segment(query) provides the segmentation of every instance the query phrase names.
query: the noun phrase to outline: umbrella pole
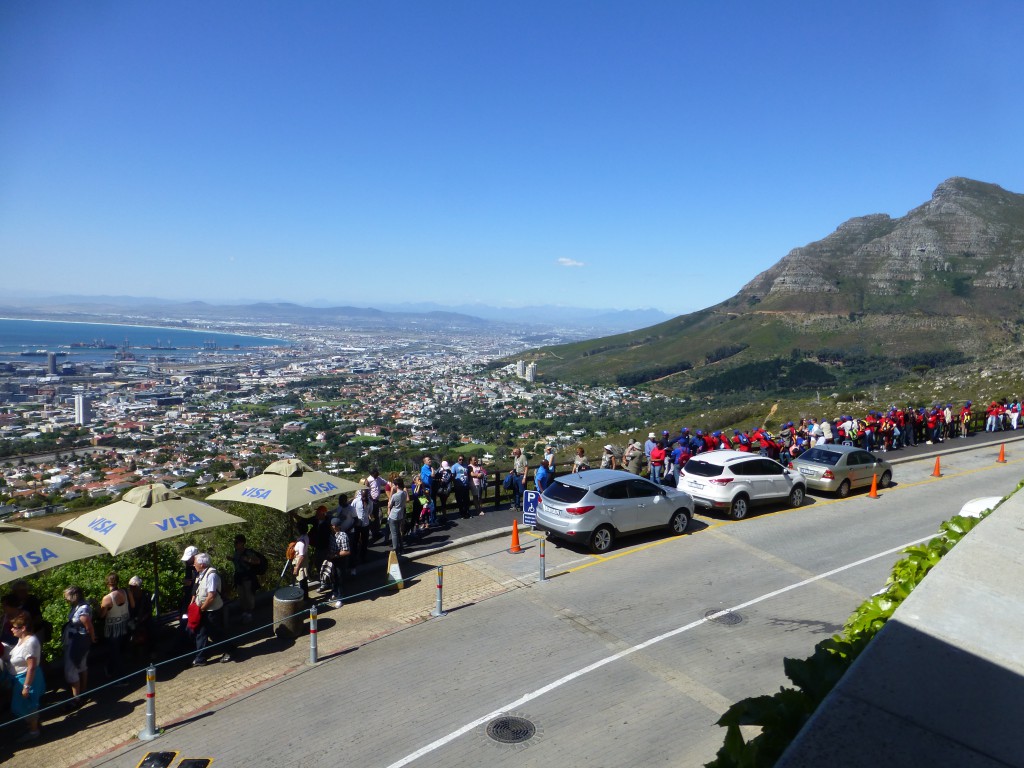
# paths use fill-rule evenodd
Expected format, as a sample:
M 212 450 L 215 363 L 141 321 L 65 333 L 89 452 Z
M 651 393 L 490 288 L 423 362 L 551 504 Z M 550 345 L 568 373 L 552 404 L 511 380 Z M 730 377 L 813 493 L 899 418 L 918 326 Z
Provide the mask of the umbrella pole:
M 159 581 L 158 558 L 157 546 L 155 542 L 151 544 L 153 557 L 154 575 L 154 612 L 156 616 L 160 616 L 159 599 Z

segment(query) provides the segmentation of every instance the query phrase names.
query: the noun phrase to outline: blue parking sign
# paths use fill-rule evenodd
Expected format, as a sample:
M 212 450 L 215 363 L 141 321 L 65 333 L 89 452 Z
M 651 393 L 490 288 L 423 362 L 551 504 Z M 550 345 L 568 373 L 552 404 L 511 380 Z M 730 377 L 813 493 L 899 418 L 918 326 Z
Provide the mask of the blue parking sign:
M 535 491 L 525 490 L 523 493 L 523 525 L 534 527 L 536 524 L 536 513 L 541 493 Z

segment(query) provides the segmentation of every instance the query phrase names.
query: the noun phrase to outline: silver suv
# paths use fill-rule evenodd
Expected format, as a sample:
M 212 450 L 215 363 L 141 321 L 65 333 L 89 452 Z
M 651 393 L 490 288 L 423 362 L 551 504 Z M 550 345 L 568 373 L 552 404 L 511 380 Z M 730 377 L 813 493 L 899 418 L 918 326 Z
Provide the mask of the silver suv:
M 693 501 L 687 493 L 653 483 L 623 470 L 595 469 L 558 476 L 544 492 L 537 509 L 537 528 L 557 537 L 588 545 L 592 552 L 599 554 L 609 551 L 617 535 L 664 527 L 676 536 L 686 532 L 692 519 Z
M 716 450 L 698 454 L 688 460 L 680 473 L 677 489 L 689 493 L 696 504 L 705 507 L 727 510 L 734 519 L 741 519 L 746 516 L 751 505 L 787 500 L 793 507 L 799 507 L 803 502 L 805 494 L 805 483 L 800 473 L 791 471 L 778 462 L 758 454 L 729 450 Z

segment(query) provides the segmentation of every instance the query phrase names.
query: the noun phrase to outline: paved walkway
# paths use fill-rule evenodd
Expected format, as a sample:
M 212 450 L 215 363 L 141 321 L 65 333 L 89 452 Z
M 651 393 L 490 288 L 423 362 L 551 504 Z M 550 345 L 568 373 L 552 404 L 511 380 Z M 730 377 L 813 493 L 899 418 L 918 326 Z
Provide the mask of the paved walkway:
M 436 535 L 448 549 L 415 551 L 401 562 L 405 588 L 383 587 L 387 580 L 386 559 L 379 557 L 362 567 L 358 576 L 349 579 L 346 591 L 354 596 L 339 610 L 320 603 L 317 634 L 319 659 L 339 655 L 428 619 L 436 606 L 436 567 L 444 566 L 444 609 L 467 605 L 508 590 L 498 579 L 498 572 L 486 567 L 483 560 L 460 562 L 460 545 L 492 539 L 495 554 L 508 547 L 509 528 L 500 527 L 468 533 L 468 524 L 461 529 L 468 534 L 456 539 L 445 534 Z M 271 632 L 272 607 L 269 599 L 259 601 L 254 625 L 233 629 L 246 632 L 228 663 L 218 663 L 215 652 L 206 668 L 192 668 L 189 656 L 158 665 L 156 707 L 158 729 L 198 716 L 213 704 L 261 689 L 276 680 L 308 668 L 311 653 L 308 633 L 293 640 L 282 639 Z M 0 762 L 12 767 L 55 768 L 92 765 L 104 755 L 135 740 L 145 725 L 145 677 L 142 671 L 128 688 L 97 688 L 88 704 L 76 713 L 65 716 L 55 709 L 43 714 L 41 739 L 29 745 L 7 743 L 17 735 L 13 729 L 3 731 L 5 744 L 0 745 Z M 494 526 L 499 515 L 512 520 L 511 512 L 500 511 L 487 524 Z M 154 751 L 159 751 L 160 740 L 153 741 Z M 487 514 L 476 527 L 482 528 Z

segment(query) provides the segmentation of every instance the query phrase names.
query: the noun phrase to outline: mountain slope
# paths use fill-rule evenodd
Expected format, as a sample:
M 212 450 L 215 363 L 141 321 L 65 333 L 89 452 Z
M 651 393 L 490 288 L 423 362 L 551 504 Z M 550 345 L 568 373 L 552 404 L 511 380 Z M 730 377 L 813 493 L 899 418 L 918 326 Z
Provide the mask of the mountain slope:
M 745 285 L 734 297 L 718 305 L 635 332 L 538 350 L 535 356 L 542 377 L 624 383 L 657 382 L 659 386 L 685 390 L 725 369 L 772 359 L 822 364 L 833 380 L 851 379 L 850 373 L 874 369 L 872 381 L 915 365 L 936 365 L 1000 355 L 1019 344 L 1024 315 L 1024 196 L 1006 191 L 995 185 L 953 177 L 937 187 L 930 200 L 897 220 L 881 213 L 848 220 L 825 239 L 796 249 Z M 766 375 L 764 370 L 754 367 L 750 375 Z M 813 381 L 814 376 L 807 367 L 801 369 Z

